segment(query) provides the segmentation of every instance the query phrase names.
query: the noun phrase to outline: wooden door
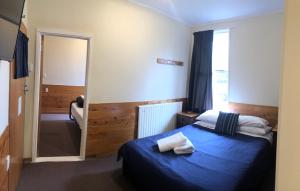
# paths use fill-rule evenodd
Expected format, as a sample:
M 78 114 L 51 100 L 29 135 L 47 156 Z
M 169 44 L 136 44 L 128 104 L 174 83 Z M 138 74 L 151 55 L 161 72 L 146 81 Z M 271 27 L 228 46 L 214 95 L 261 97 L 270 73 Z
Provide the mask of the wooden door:
M 10 89 L 10 114 L 9 112 L 10 117 L 9 138 L 9 149 L 10 153 L 11 161 L 9 172 L 9 191 L 15 191 L 18 183 L 22 168 L 23 161 L 24 129 L 24 121 L 25 93 L 24 95 L 25 78 L 18 79 L 14 79 L 14 62 L 12 62 L 11 65 Z
M 24 136 L 24 129 L 25 107 L 25 94 L 24 90 L 25 86 L 25 78 L 14 79 L 15 70 L 15 63 L 11 61 L 10 68 L 10 92 L 9 115 L 9 150 L 11 161 L 9 172 L 9 191 L 15 191 L 20 178 L 23 162 L 23 158 Z M 25 35 L 27 33 L 25 26 L 22 23 L 20 29 Z

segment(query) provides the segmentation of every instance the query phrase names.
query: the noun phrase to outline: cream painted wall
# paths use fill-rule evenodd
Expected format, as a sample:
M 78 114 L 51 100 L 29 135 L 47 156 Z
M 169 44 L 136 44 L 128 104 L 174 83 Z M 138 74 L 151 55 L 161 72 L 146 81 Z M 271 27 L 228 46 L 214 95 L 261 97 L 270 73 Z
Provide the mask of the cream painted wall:
M 4 61 L 0 61 L 0 96 L 1 100 L 0 115 L 0 137 L 8 125 L 9 113 L 9 76 L 10 68 L 9 70 L 10 65 L 8 62 Z
M 203 30 L 218 29 L 224 29 L 229 28 L 231 32 L 230 41 L 229 75 L 229 101 L 234 102 L 274 106 L 278 106 L 280 75 L 280 71 L 282 59 L 283 39 L 283 13 L 277 13 L 273 14 L 240 20 L 211 24 L 203 26 L 193 27 L 194 32 Z
M 22 18 L 22 21 L 25 25 L 26 27 L 28 23 L 27 24 L 28 18 L 28 1 L 30 0 L 25 0 L 23 12 L 23 16 L 24 16 L 26 17 Z
M 75 32 L 92 34 L 94 36 L 92 58 L 89 80 L 90 103 L 121 102 L 139 101 L 150 100 L 160 100 L 186 97 L 187 93 L 187 84 L 191 29 L 183 24 L 149 10 L 130 3 L 125 0 L 88 0 L 84 1 L 60 0 L 30 0 L 28 4 L 28 19 L 30 39 L 30 44 L 29 62 L 34 64 L 35 44 L 35 34 L 37 28 L 45 28 L 58 29 Z M 24 157 L 31 157 L 31 145 L 33 102 L 33 93 L 34 75 L 31 74 L 29 82 L 31 89 L 26 98 L 25 143 L 25 148 Z M 156 59 L 159 57 L 184 61 L 184 67 L 156 64 Z
M 52 85 L 82 86 L 85 86 L 86 58 L 87 60 L 87 40 L 78 39 L 72 38 L 61 37 L 51 36 L 45 36 L 44 41 L 44 52 L 43 59 L 44 57 L 43 68 L 43 84 Z
M 300 35 L 299 37 L 300 29 L 300 0 L 286 0 L 285 31 L 284 64 L 282 68 L 281 97 L 279 120 L 278 145 L 277 146 L 277 162 L 276 191 L 300 191 L 300 141 L 299 137 L 300 133 L 300 122 L 299 118 L 300 98 L 300 45 Z

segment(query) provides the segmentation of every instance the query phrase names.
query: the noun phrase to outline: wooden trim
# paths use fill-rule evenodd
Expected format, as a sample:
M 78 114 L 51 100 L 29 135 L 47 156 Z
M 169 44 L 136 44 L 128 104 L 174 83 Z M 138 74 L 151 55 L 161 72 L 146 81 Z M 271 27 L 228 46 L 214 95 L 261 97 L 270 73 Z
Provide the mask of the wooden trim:
M 137 136 L 138 112 L 138 106 L 152 104 L 167 103 L 174 102 L 183 101 L 185 106 L 187 102 L 187 98 L 183 98 L 179 99 L 161 100 L 153 101 L 135 102 L 113 103 L 91 104 L 89 106 L 88 124 L 87 133 L 87 137 L 86 156 L 103 156 L 111 154 L 115 154 L 121 145 L 126 142 L 135 139 Z
M 9 127 L 6 127 L 6 128 L 3 132 L 0 138 L 0 174 L 0 190 L 3 191 L 8 191 L 8 182 L 9 176 L 8 178 L 8 173 L 6 170 L 6 156 L 9 155 Z
M 256 116 L 267 119 L 270 123 L 270 126 L 273 127 L 277 126 L 278 120 L 278 107 L 266 106 L 259 105 L 255 105 L 239 103 L 229 103 L 229 110 L 235 112 L 237 112 L 243 115 L 251 115 Z
M 160 58 L 158 58 L 157 61 L 158 64 L 163 64 L 172 65 L 183 66 L 184 64 L 184 62 L 180 61 L 169 60 Z

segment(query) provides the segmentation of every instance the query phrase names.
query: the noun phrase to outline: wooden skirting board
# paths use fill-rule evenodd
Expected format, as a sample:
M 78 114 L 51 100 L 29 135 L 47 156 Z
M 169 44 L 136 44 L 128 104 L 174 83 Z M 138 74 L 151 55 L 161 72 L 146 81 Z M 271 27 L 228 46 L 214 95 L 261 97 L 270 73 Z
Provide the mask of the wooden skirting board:
M 2 134 L 0 138 L 0 174 L 0 190 L 3 191 L 8 191 L 8 173 L 6 170 L 6 156 L 9 155 L 9 127 L 7 127 Z
M 156 101 L 135 102 L 119 103 L 114 103 L 92 104 L 89 105 L 87 136 L 86 155 L 89 156 L 102 156 L 116 153 L 122 144 L 135 138 L 136 138 L 137 132 L 138 113 L 137 108 L 142 105 L 164 103 L 172 102 L 183 101 L 185 106 L 187 102 L 186 97 L 181 99 L 164 100 Z
M 54 85 L 42 85 L 41 90 L 41 104 L 40 113 L 43 114 L 49 114 L 53 113 L 58 114 L 68 114 L 69 110 L 70 102 L 76 99 L 76 97 L 80 96 L 80 95 L 84 94 L 85 88 L 84 86 L 74 86 Z M 48 92 L 46 92 L 46 89 L 48 89 Z

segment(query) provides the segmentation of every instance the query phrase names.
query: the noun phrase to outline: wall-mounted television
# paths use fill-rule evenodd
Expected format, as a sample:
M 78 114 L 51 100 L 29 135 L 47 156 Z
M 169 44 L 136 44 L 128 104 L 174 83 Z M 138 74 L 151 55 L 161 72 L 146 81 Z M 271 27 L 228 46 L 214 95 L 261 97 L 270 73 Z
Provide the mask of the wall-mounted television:
M 5 60 L 10 61 L 13 59 L 16 41 L 21 21 L 25 0 L 0 0 L 0 60 Z

